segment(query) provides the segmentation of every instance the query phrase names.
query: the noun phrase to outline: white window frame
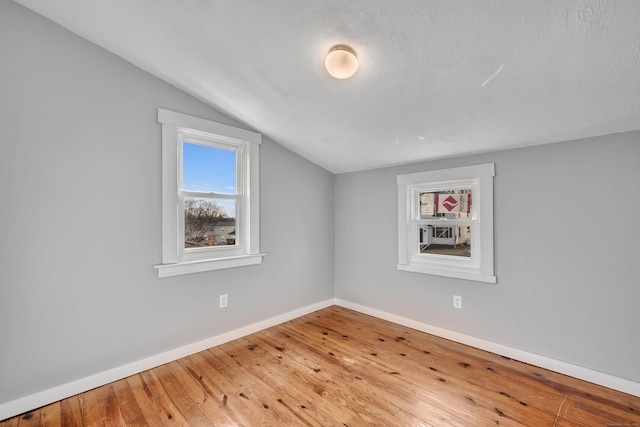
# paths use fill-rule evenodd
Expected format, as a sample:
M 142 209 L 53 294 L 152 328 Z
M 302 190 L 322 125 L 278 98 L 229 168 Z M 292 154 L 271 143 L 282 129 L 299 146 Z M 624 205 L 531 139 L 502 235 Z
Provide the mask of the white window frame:
M 262 262 L 264 254 L 260 253 L 259 206 L 259 149 L 262 137 L 258 133 L 160 108 L 158 108 L 158 121 L 162 127 L 162 264 L 155 265 L 159 278 L 257 264 Z M 232 196 L 218 193 L 208 193 L 209 198 L 232 198 L 237 200 L 236 213 L 236 245 L 188 249 L 184 249 L 184 198 L 192 196 L 198 197 L 202 195 L 182 190 L 182 145 L 186 141 L 214 147 L 234 150 L 236 154 L 236 182 L 237 194 Z
M 492 283 L 497 281 L 494 271 L 493 200 L 493 181 L 495 174 L 495 167 L 493 163 L 401 175 L 397 176 L 398 194 L 398 270 Z M 419 253 L 419 227 L 427 222 L 445 225 L 471 225 L 471 257 Z M 469 219 L 449 220 L 445 219 L 421 220 L 419 203 L 420 193 L 452 190 L 472 189 L 471 217 Z

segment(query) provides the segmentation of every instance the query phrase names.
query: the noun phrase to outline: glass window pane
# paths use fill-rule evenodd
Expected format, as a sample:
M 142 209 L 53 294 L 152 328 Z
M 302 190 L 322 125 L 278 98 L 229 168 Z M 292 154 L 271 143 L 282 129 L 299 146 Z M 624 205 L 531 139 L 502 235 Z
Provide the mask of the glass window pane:
M 441 226 L 425 225 L 418 228 L 419 237 L 420 253 L 467 257 L 471 256 L 471 226 Z
M 420 210 L 420 219 L 427 219 L 435 217 L 442 217 L 450 219 L 462 219 L 471 217 L 472 199 L 471 189 L 464 189 L 462 190 L 449 190 L 433 192 L 424 192 L 420 193 L 420 198 L 419 202 Z
M 185 200 L 185 237 L 184 235 L 185 248 L 220 246 L 231 246 L 236 244 L 236 200 L 232 199 L 217 199 L 197 198 L 187 197 Z
M 183 142 L 183 174 L 182 181 L 184 190 L 190 191 L 213 192 L 228 194 L 236 194 L 236 151 L 202 145 L 188 142 Z

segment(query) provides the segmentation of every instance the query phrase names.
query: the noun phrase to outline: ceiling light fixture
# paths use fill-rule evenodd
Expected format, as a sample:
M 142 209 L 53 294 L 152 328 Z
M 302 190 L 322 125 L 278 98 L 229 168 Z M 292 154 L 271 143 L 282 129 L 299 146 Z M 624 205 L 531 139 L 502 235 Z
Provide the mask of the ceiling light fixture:
M 355 51 L 350 46 L 339 44 L 332 47 L 326 57 L 325 62 L 325 66 L 330 75 L 337 79 L 346 79 L 352 76 L 358 70 L 358 60 Z

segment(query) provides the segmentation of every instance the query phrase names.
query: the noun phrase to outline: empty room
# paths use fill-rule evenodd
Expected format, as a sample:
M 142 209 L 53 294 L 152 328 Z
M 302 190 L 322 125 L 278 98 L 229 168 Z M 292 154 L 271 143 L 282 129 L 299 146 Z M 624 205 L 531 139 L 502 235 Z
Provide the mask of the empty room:
M 47 426 L 640 426 L 640 225 L 640 131 L 640 2 L 633 0 L 508 1 L 504 0 L 311 1 L 147 0 L 0 0 L 0 195 L 0 427 Z

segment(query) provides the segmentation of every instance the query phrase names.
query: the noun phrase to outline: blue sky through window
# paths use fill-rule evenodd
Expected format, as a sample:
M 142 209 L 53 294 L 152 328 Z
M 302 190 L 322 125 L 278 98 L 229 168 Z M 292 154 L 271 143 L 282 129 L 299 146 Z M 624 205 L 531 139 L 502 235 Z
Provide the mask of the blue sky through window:
M 184 142 L 183 147 L 183 189 L 192 191 L 236 194 L 236 151 Z M 216 203 L 224 208 L 229 216 L 235 217 L 235 201 L 227 199 L 215 199 Z

